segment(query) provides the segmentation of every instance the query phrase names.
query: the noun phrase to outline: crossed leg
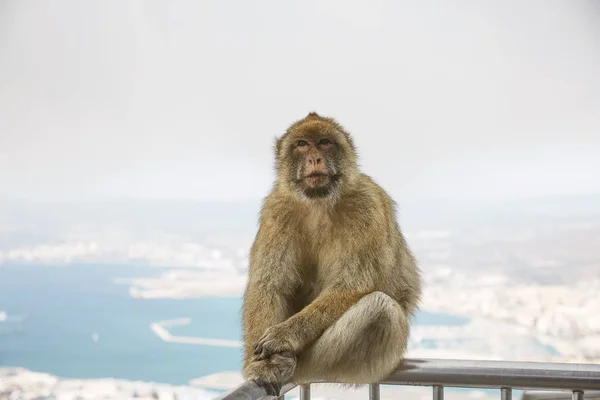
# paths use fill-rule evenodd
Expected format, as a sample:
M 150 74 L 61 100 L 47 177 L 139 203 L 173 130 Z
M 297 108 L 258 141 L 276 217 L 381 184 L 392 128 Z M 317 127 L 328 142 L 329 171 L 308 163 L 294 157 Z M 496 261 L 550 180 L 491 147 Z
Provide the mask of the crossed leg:
M 409 318 L 401 306 L 389 296 L 381 292 L 375 292 L 365 296 L 344 313 L 341 318 L 325 331 L 321 337 L 308 349 L 297 356 L 297 367 L 291 380 L 298 384 L 321 380 L 332 382 L 355 384 L 375 383 L 390 375 L 398 366 L 402 360 L 406 347 L 409 330 Z

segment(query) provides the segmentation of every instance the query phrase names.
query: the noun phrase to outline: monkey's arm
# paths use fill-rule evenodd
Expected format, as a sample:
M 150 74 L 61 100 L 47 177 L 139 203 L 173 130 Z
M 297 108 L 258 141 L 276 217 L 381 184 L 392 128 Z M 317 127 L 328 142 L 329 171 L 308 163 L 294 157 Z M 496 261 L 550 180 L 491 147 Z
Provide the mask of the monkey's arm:
M 244 364 L 245 366 L 252 361 L 254 357 L 252 348 L 256 342 L 265 332 L 270 327 L 285 321 L 289 314 L 289 305 L 284 296 L 277 291 L 273 286 L 260 284 L 249 282 L 244 298 L 243 313 L 244 339 Z
M 267 220 L 261 226 L 251 250 L 248 281 L 244 297 L 242 314 L 244 337 L 244 371 L 254 360 L 253 346 L 268 328 L 284 321 L 291 315 L 291 300 L 298 284 L 297 280 L 298 270 L 294 248 L 289 242 L 291 235 L 285 233 L 285 228 L 273 227 Z
M 277 395 L 283 382 L 288 380 L 292 375 L 296 367 L 296 358 L 291 354 L 276 354 L 268 360 L 257 360 L 253 352 L 253 345 L 263 335 L 267 328 L 283 321 L 289 316 L 289 304 L 278 287 L 267 283 L 250 279 L 245 295 L 243 310 L 244 344 L 243 374 L 246 379 L 254 379 L 258 385 L 264 386 L 269 394 Z

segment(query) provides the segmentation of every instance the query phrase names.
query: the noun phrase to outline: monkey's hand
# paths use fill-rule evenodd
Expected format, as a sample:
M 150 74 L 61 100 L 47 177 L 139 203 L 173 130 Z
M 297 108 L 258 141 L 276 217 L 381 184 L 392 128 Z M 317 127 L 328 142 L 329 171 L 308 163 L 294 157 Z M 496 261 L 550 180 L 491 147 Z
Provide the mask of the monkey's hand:
M 295 338 L 293 333 L 294 331 L 288 328 L 285 322 L 269 327 L 255 345 L 253 349 L 256 356 L 256 360 L 265 360 L 276 354 L 286 353 L 297 354 L 300 350 L 300 341 Z
M 260 386 L 264 387 L 267 392 L 270 396 L 278 396 L 283 384 L 289 381 L 295 370 L 297 362 L 296 357 L 290 353 L 276 354 L 269 359 L 251 362 L 246 368 L 244 372 L 247 379 L 252 379 Z

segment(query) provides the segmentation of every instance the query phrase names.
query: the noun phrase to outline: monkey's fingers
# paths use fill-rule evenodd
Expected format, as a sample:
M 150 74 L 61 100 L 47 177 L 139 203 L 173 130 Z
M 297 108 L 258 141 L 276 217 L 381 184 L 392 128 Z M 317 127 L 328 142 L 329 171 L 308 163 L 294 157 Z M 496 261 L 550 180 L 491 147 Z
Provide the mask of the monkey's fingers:
M 265 388 L 267 392 L 270 396 L 278 396 L 280 392 L 281 386 L 277 383 L 267 383 L 265 386 Z
M 264 350 L 262 350 L 256 357 L 255 359 L 258 361 L 262 361 L 263 360 L 269 359 L 270 355 Z
M 257 355 L 255 359 L 258 361 L 263 360 L 269 359 L 274 354 L 280 353 L 279 349 L 275 346 L 273 341 L 259 341 L 256 347 L 255 354 Z
M 254 380 L 257 385 L 263 387 L 266 391 L 269 396 L 278 396 L 280 392 L 281 388 L 281 386 L 278 382 L 266 381 L 261 378 L 257 378 Z
M 291 350 L 287 342 L 271 332 L 267 332 L 262 338 L 258 340 L 253 349 L 255 355 L 257 355 L 256 360 L 261 360 L 268 359 L 271 355 L 285 352 L 289 352 Z
M 266 343 L 261 340 L 256 343 L 254 347 L 254 353 L 257 357 L 256 356 L 256 360 L 263 360 L 268 359 L 271 354 L 268 350 L 268 345 L 267 347 Z
M 253 353 L 256 355 L 260 354 L 262 351 L 262 345 L 260 341 L 256 343 L 255 344 L 253 347 Z

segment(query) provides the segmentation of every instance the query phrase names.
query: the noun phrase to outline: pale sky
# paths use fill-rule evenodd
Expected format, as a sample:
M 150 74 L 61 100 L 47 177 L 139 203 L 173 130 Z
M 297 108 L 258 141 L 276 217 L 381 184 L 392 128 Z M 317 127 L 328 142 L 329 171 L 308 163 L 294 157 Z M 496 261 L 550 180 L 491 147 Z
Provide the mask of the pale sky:
M 283 133 L 289 124 L 312 111 L 335 118 L 352 133 L 359 148 L 362 169 L 398 198 L 413 199 L 425 198 L 478 199 L 600 192 L 600 8 L 595 1 L 396 1 L 305 0 L 301 1 L 158 1 L 0 0 L 0 198 L 47 199 L 159 198 L 212 200 L 260 198 L 268 192 L 273 178 L 272 140 Z

